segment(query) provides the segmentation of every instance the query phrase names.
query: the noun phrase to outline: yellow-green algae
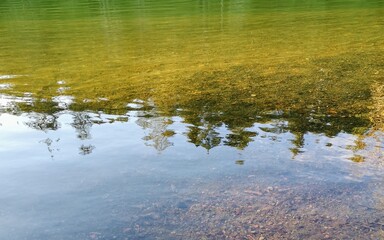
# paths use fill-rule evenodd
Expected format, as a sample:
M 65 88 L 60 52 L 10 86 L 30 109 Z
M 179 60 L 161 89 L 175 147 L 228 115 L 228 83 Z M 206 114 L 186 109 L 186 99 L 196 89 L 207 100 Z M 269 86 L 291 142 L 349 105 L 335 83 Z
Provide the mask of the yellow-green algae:
M 360 135 L 365 133 L 383 117 L 372 106 L 375 101 L 372 89 L 384 83 L 384 33 L 382 29 L 384 14 L 382 6 L 374 4 L 357 8 L 329 8 L 322 6 L 307 9 L 283 7 L 264 12 L 244 2 L 244 6 L 231 5 L 229 1 L 222 6 L 202 5 L 186 16 L 174 12 L 167 14 L 148 12 L 138 7 L 125 15 L 101 4 L 96 17 L 86 14 L 69 14 L 65 20 L 52 18 L 49 14 L 38 17 L 26 14 L 24 18 L 16 14 L 2 20 L 0 44 L 0 75 L 14 74 L 19 77 L 1 80 L 14 87 L 0 90 L 2 93 L 20 97 L 31 93 L 34 100 L 33 104 L 19 104 L 20 110 L 53 113 L 62 110 L 52 98 L 61 95 L 74 97 L 74 102 L 68 107 L 75 111 L 100 111 L 122 115 L 131 110 L 148 111 L 155 108 L 157 114 L 164 116 L 178 115 L 192 125 L 188 134 L 193 143 L 210 148 L 220 143 L 214 128 L 225 124 L 232 132 L 228 145 L 244 148 L 254 135 L 245 129 L 257 122 L 264 122 L 276 118 L 286 119 L 289 123 L 287 129 L 295 133 L 297 146 L 302 142 L 303 133 L 310 131 L 333 136 L 343 131 Z M 138 100 L 143 102 L 140 109 L 131 109 L 128 104 Z

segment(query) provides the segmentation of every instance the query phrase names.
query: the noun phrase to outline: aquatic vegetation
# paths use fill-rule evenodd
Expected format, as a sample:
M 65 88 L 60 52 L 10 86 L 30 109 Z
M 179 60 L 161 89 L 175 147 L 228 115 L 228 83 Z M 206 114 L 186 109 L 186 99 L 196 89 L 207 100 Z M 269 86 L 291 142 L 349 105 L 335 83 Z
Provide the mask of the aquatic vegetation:
M 118 82 L 125 82 L 125 79 L 109 78 L 108 85 L 98 88 L 93 88 L 98 82 L 83 82 L 72 85 L 65 81 L 67 96 L 58 97 L 56 91 L 33 92 L 33 104 L 18 104 L 20 111 L 33 111 L 51 114 L 67 109 L 75 111 L 101 111 L 105 113 L 122 115 L 132 112 L 141 112 L 142 116 L 166 116 L 178 115 L 194 126 L 188 134 L 191 142 L 209 149 L 222 143 L 226 145 L 245 148 L 257 133 L 247 132 L 246 128 L 252 127 L 255 122 L 268 122 L 274 119 L 281 119 L 289 122 L 288 126 L 282 126 L 279 131 L 290 131 L 298 136 L 307 132 L 324 133 L 329 136 L 334 136 L 341 132 L 356 133 L 365 133 L 371 126 L 370 122 L 374 122 L 374 129 L 381 130 L 381 98 L 376 95 L 382 91 L 374 84 L 381 78 L 373 73 L 384 60 L 375 53 L 354 53 L 309 61 L 300 67 L 305 70 L 298 74 L 293 71 L 294 67 L 289 64 L 279 64 L 280 71 L 266 73 L 263 66 L 250 64 L 234 66 L 221 70 L 210 71 L 206 70 L 194 73 L 172 74 L 159 79 L 147 75 L 147 80 L 138 82 L 131 78 L 131 85 L 125 86 Z M 16 78 L 12 89 L 2 89 L 3 92 L 17 96 L 19 91 L 24 93 L 27 89 L 21 90 L 23 79 Z M 215 134 L 215 129 L 224 125 L 232 132 L 225 140 Z M 88 91 L 77 92 L 78 86 Z M 42 89 L 50 89 L 47 85 Z
M 384 143 L 383 141 L 384 137 L 384 127 L 383 123 L 384 119 L 384 103 L 383 98 L 384 88 L 382 84 L 376 83 L 372 85 L 372 104 L 370 107 L 371 110 L 369 116 L 372 125 L 370 129 L 364 132 L 359 134 L 355 142 L 354 150 L 356 154 L 353 158 L 355 160 L 360 160 L 357 162 L 368 161 L 376 165 L 384 165 L 384 153 L 383 149 Z
M 373 131 L 383 131 L 384 129 L 384 83 L 376 83 L 371 86 L 372 91 L 372 103 L 373 103 L 371 108 L 370 119 L 373 124 Z

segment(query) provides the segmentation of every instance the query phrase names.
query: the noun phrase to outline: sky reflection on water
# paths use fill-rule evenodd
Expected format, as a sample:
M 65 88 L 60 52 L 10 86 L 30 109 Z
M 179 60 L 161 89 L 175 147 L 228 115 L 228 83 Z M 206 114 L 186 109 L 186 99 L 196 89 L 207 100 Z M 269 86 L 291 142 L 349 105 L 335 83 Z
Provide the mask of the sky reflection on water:
M 149 118 L 111 115 L 100 113 L 66 111 L 50 115 L 32 112 L 15 115 L 4 112 L 0 116 L 1 190 L 1 237 L 19 239 L 26 237 L 30 239 L 91 239 L 96 232 L 105 238 L 130 236 L 135 237 L 144 235 L 129 229 L 135 224 L 144 224 L 149 221 L 143 208 L 168 220 L 171 206 L 187 206 L 206 201 L 204 191 L 210 194 L 226 192 L 225 186 L 216 191 L 217 185 L 228 183 L 228 191 L 234 191 L 229 186 L 249 194 L 249 188 L 260 186 L 292 187 L 307 183 L 318 187 L 322 184 L 350 185 L 349 192 L 360 191 L 364 184 L 368 184 L 361 206 L 372 206 L 369 190 L 382 180 L 375 180 L 370 186 L 371 178 L 379 179 L 380 169 L 374 170 L 347 160 L 355 154 L 348 146 L 354 144 L 356 137 L 345 132 L 331 138 L 321 134 L 308 133 L 303 136 L 305 143 L 297 152 L 292 152 L 295 136 L 288 131 L 276 132 L 262 131 L 290 123 L 277 120 L 266 123 L 256 123 L 246 131 L 257 133 L 247 147 L 240 149 L 229 146 L 222 143 L 210 149 L 190 143 L 186 133 L 190 126 L 179 117 L 153 117 Z M 223 126 L 215 130 L 219 136 L 226 136 L 231 133 Z M 162 135 L 166 129 L 175 133 L 170 136 Z M 143 237 L 150 239 L 155 236 L 148 233 Z M 153 208 L 154 204 L 160 204 L 161 208 Z M 374 189 L 375 194 L 380 193 L 380 189 Z M 131 116 L 137 113 L 127 112 Z M 184 231 L 181 225 L 179 231 Z

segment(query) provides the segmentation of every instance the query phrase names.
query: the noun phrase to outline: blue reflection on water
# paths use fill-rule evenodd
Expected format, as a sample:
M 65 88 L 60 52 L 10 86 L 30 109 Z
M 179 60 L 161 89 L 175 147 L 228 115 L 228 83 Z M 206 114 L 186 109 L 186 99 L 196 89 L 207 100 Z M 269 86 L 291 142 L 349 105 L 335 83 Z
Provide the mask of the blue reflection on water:
M 116 233 L 124 235 L 124 228 L 132 223 L 134 217 L 142 211 L 144 205 L 152 206 L 160 201 L 164 204 L 182 201 L 181 206 L 185 206 L 184 201 L 199 201 L 202 189 L 211 189 L 215 184 L 236 181 L 239 189 L 252 180 L 254 184 L 299 183 L 307 182 L 352 183 L 359 184 L 369 180 L 363 167 L 345 160 L 354 153 L 347 146 L 354 143 L 355 137 L 351 135 L 342 133 L 332 138 L 317 134 L 308 133 L 298 155 L 293 155 L 291 150 L 295 136 L 288 132 L 279 133 L 263 131 L 274 127 L 278 123 L 256 123 L 250 130 L 258 133 L 248 147 L 242 150 L 223 145 L 208 150 L 190 143 L 185 135 L 189 126 L 179 117 L 171 117 L 164 128 L 164 117 L 150 119 L 146 118 L 108 115 L 100 113 L 77 113 L 69 111 L 64 111 L 51 116 L 35 113 L 24 113 L 16 115 L 6 113 L 0 114 L 0 187 L 1 191 L 0 202 L 1 226 L 0 237 L 4 239 L 66 239 L 69 235 L 71 239 L 88 238 L 93 234 Z M 164 129 L 171 129 L 175 134 L 168 137 L 161 135 Z M 220 135 L 227 135 L 226 128 L 217 129 Z M 239 160 L 245 164 L 240 166 L 235 164 Z M 191 200 L 189 196 L 197 196 Z

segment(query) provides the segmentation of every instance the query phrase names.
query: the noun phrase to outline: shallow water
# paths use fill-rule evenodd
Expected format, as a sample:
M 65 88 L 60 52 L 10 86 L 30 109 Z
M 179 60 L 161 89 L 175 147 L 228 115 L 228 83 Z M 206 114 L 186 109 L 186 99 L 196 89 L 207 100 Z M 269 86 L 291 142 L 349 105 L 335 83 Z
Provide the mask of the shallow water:
M 384 2 L 380 1 L 257 1 L 79 1 L 62 3 L 35 1 L 7 1 L 0 4 L 0 239 L 251 239 L 380 239 L 384 237 L 383 137 L 384 35 Z

